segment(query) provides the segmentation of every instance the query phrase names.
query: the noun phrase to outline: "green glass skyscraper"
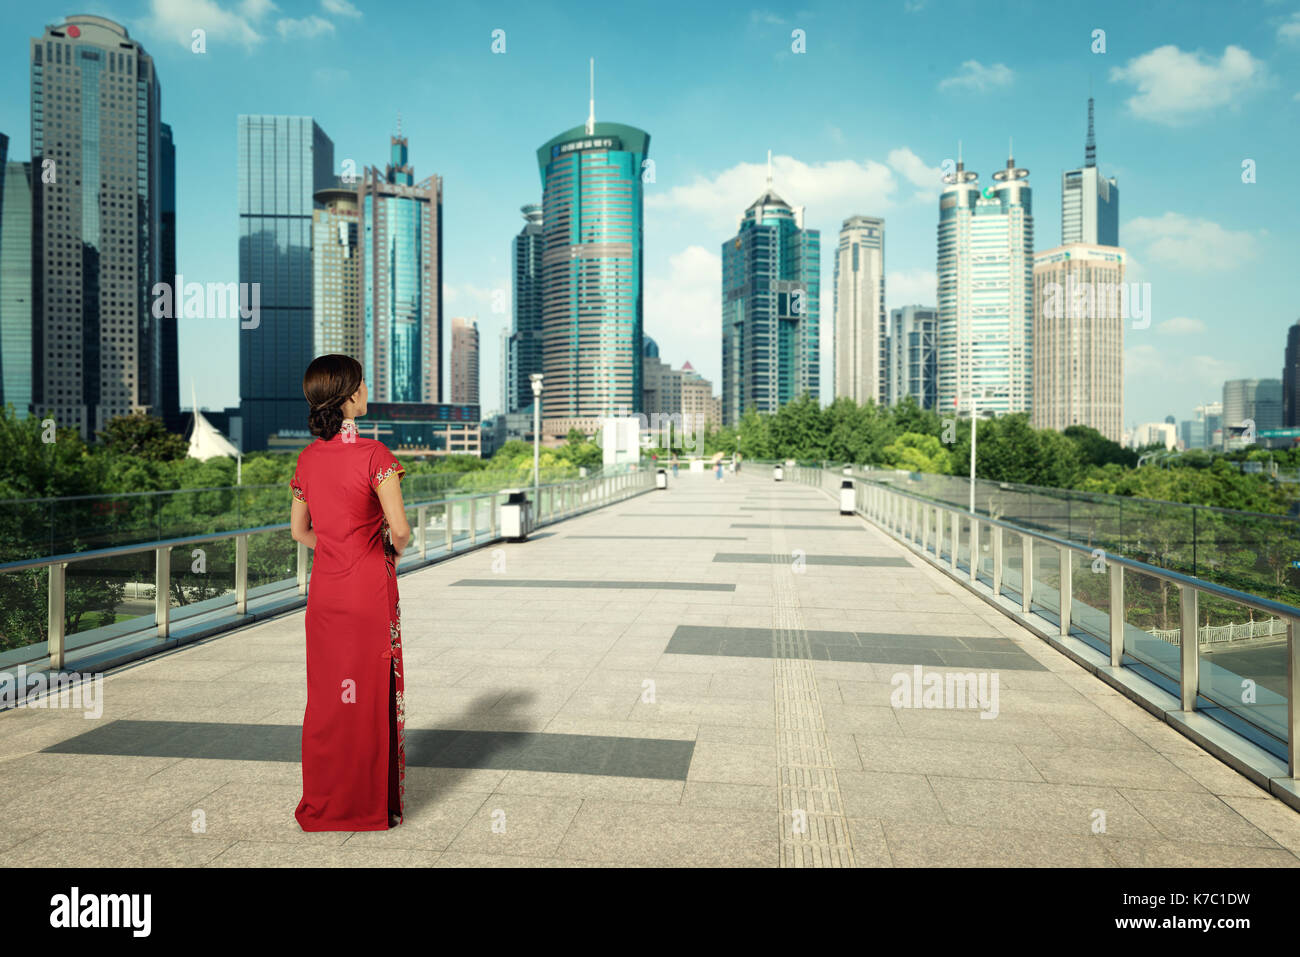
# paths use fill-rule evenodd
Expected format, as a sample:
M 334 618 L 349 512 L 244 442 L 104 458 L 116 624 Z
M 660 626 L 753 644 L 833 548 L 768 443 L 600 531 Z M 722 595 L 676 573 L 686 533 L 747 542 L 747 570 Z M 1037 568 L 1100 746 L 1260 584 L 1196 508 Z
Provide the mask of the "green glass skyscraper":
M 737 234 L 722 245 L 722 423 L 735 425 L 749 407 L 766 414 L 806 393 L 819 399 L 819 279 L 820 231 L 804 228 L 804 208 L 793 208 L 772 190 L 770 171 L 766 190 L 741 216 Z
M 543 396 L 542 400 L 543 434 L 564 436 L 571 426 L 590 431 L 601 417 L 640 410 L 642 385 L 643 253 L 643 168 L 651 138 L 645 131 L 618 123 L 594 123 L 594 119 L 560 134 L 539 147 L 537 158 L 543 186 L 542 343 Z

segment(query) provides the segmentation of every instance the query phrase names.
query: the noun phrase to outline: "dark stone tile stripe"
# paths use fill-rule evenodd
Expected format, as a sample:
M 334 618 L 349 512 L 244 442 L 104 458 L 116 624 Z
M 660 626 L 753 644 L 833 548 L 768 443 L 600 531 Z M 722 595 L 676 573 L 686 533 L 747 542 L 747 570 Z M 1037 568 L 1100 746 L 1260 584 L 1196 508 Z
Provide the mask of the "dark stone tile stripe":
M 808 656 L 814 660 L 932 666 L 989 670 L 1013 670 L 1044 671 L 1043 666 L 1007 638 L 975 636 L 963 637 L 809 630 L 806 634 Z M 736 627 L 679 625 L 665 649 L 666 653 L 758 658 L 790 657 L 792 653 L 780 646 L 771 629 Z
M 866 567 L 912 567 L 905 559 L 896 557 L 853 556 L 831 555 L 809 555 L 804 558 L 806 564 L 815 565 L 832 565 Z M 792 560 L 790 555 L 780 554 L 771 555 L 754 553 L 716 553 L 713 560 L 716 563 L 761 564 L 786 563 Z
M 452 583 L 455 586 L 492 587 L 580 588 L 679 590 L 724 591 L 735 591 L 736 585 L 732 583 L 649 581 L 607 580 L 557 580 L 535 579 L 463 579 Z
M 406 760 L 407 766 L 540 771 L 685 781 L 693 753 L 694 741 L 525 732 L 410 729 L 406 730 Z M 42 750 L 47 753 L 293 762 L 301 761 L 301 727 L 295 726 L 118 720 Z

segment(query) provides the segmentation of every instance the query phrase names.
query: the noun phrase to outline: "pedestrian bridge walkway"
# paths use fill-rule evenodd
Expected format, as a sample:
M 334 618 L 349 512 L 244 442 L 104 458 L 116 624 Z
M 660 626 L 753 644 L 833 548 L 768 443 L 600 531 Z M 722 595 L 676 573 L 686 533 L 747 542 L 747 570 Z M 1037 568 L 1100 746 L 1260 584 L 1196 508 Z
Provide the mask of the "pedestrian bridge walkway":
M 1300 815 L 859 516 L 844 516 L 822 490 L 774 480 L 766 470 L 725 476 L 681 474 L 666 491 L 652 491 L 546 527 L 525 543 L 493 543 L 401 577 L 407 724 L 407 821 L 389 832 L 303 833 L 292 816 L 300 794 L 299 738 L 306 693 L 302 610 L 120 669 L 104 680 L 102 716 L 91 718 L 72 708 L 18 709 L 0 715 L 0 866 L 967 866 L 1294 866 L 1300 863 Z

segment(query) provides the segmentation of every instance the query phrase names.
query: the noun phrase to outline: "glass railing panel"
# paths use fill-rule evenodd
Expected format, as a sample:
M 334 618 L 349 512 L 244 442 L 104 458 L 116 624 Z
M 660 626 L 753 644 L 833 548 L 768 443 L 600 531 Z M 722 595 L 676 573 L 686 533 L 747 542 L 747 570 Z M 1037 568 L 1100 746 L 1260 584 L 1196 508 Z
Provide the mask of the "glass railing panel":
M 169 559 L 170 576 L 169 603 L 173 620 L 221 607 L 234 604 L 236 542 L 231 538 L 185 546 L 176 546 L 171 549 Z M 254 536 L 250 536 L 250 572 L 252 567 L 251 541 Z M 250 573 L 250 588 L 253 579 Z
M 1239 603 L 1202 593 L 1198 595 L 1199 694 L 1264 731 L 1284 743 L 1287 736 L 1287 672 L 1286 621 L 1257 611 Z
M 1002 594 L 1019 601 L 1023 595 L 1023 536 L 1019 533 L 1004 529 L 1002 552 L 1003 559 Z
M 1036 612 L 1051 621 L 1060 624 L 1060 588 L 1061 584 L 1059 551 L 1056 545 L 1040 540 L 1035 540 L 1032 551 L 1033 580 L 1031 612 Z
M 272 585 L 283 585 L 296 584 L 297 570 L 297 543 L 292 539 L 291 531 L 283 530 L 251 535 L 248 538 L 248 586 L 250 591 Z
M 1181 652 L 1180 633 L 1181 600 L 1179 586 L 1164 579 L 1126 567 L 1124 593 L 1125 603 L 1124 654 L 1177 684 L 1181 675 L 1180 656 Z
M 1103 552 L 1099 549 L 1091 553 L 1076 552 L 1072 553 L 1071 580 L 1071 629 L 1077 632 L 1081 632 L 1087 642 L 1100 650 L 1109 651 L 1110 582 L 1110 564 Z
M 977 579 L 983 582 L 991 587 L 993 582 L 993 546 L 994 528 L 987 522 L 980 522 L 978 526 L 978 539 L 976 543 Z

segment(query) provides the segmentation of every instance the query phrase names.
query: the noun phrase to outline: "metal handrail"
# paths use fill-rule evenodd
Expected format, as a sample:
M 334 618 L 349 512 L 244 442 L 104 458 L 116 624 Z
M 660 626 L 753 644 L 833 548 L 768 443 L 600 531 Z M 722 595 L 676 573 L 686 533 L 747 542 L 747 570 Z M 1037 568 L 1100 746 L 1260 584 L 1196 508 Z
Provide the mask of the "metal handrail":
M 1122 565 L 1151 576 L 1164 579 L 1174 584 L 1195 586 L 1200 591 L 1286 617 L 1300 618 L 1300 607 L 1257 596 L 1199 578 L 1102 550 L 1107 561 Z M 974 516 L 977 521 L 1056 545 L 1069 548 L 1091 556 L 1097 547 L 1073 542 L 976 512 Z M 969 509 L 893 487 L 873 482 L 874 487 L 961 515 L 970 515 Z M 1267 516 L 1275 519 L 1282 516 Z M 829 471 L 822 469 L 823 475 Z
M 289 529 L 288 522 L 85 551 L 0 564 L 0 573 L 49 568 L 47 650 L 51 671 L 63 668 L 65 661 L 65 619 L 66 573 L 69 565 L 103 559 L 151 552 L 155 553 L 155 602 L 154 623 L 159 638 L 168 638 L 170 627 L 170 554 L 173 548 L 194 544 L 232 539 L 236 541 L 234 603 L 236 616 L 247 613 L 250 537 Z M 563 482 L 538 485 L 520 487 L 532 503 L 535 527 L 608 504 L 653 484 L 653 472 L 646 470 L 605 474 Z M 432 506 L 444 505 L 447 556 L 455 551 L 456 505 L 463 503 L 470 507 L 470 525 L 466 528 L 471 546 L 479 544 L 478 531 L 479 499 L 489 500 L 488 542 L 499 540 L 498 502 L 507 490 L 499 489 L 404 504 L 404 511 L 414 509 L 417 514 L 416 530 L 409 547 L 423 564 L 428 561 L 427 511 Z M 296 584 L 299 595 L 307 594 L 309 562 L 308 547 L 297 542 Z M 583 507 L 582 496 L 596 491 L 594 498 Z M 397 559 L 399 563 L 409 553 L 405 551 Z
M 1099 550 L 1106 559 L 1110 593 L 1108 620 L 1109 665 L 1117 669 L 1127 667 L 1124 663 L 1127 616 L 1125 612 L 1125 568 L 1178 586 L 1181 629 L 1183 635 L 1197 635 L 1199 596 L 1203 593 L 1277 615 L 1286 622 L 1287 685 L 1285 735 L 1288 774 L 1294 779 L 1300 770 L 1300 640 L 1300 608 L 1062 539 L 877 482 L 855 488 L 855 510 L 930 559 L 932 546 L 935 565 L 945 569 L 942 554 L 945 537 L 950 541 L 948 573 L 957 576 L 961 520 L 969 522 L 968 570 L 971 587 L 977 585 L 980 561 L 977 555 L 979 524 L 989 524 L 991 532 L 992 593 L 1001 597 L 1005 552 L 1002 533 L 1008 530 L 1021 536 L 1021 613 L 1026 619 L 1031 613 L 1035 587 L 1033 565 L 1035 542 L 1057 549 L 1060 561 L 1058 641 L 1063 642 L 1072 635 L 1072 555 L 1077 552 L 1090 555 Z M 1200 642 L 1180 641 L 1178 687 L 1182 712 L 1197 712 L 1200 693 Z M 825 478 L 843 478 L 842 472 L 822 467 L 795 466 L 793 478 L 825 491 Z M 1258 722 L 1234 711 L 1241 720 L 1275 739 L 1278 735 Z M 933 541 L 931 535 L 930 508 L 934 510 Z M 951 520 L 950 533 L 944 534 L 948 516 Z

